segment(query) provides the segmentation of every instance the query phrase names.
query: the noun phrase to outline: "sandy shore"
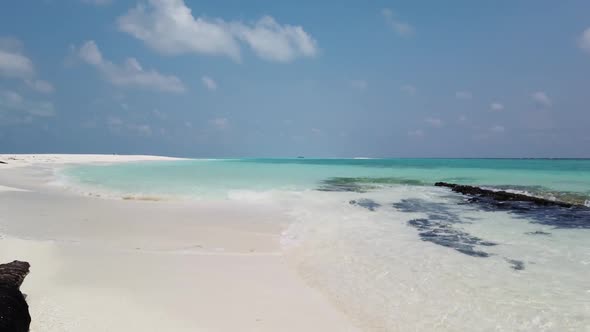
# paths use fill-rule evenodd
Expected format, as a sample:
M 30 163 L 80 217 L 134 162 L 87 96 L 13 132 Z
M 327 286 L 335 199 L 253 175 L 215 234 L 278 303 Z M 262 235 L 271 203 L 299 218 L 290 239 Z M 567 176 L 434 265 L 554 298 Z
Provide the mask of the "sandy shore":
M 274 207 L 229 201 L 207 202 L 154 202 L 102 199 L 77 195 L 50 184 L 54 169 L 68 163 L 104 163 L 168 159 L 163 157 L 103 155 L 0 155 L 0 178 L 0 261 L 25 260 L 32 264 L 31 272 L 21 288 L 28 296 L 34 331 L 355 331 L 346 317 L 338 311 L 317 291 L 307 286 L 285 261 L 279 245 L 280 233 L 288 218 Z

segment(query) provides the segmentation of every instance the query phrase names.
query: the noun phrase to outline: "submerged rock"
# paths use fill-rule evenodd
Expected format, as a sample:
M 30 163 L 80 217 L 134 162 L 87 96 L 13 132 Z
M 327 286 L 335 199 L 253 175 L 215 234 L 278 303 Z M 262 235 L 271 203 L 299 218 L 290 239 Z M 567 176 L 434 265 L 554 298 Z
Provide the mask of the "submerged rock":
M 331 178 L 322 181 L 320 186 L 317 190 L 321 191 L 334 192 L 351 192 L 364 193 L 373 188 L 368 186 L 364 186 L 360 184 L 353 178 Z
M 434 243 L 443 246 L 454 249 L 459 252 L 474 257 L 487 257 L 491 255 L 486 252 L 476 249 L 476 245 L 489 246 L 494 246 L 496 243 L 485 241 L 460 230 L 453 228 L 442 220 L 430 219 L 415 219 L 408 221 L 408 224 L 419 230 L 419 235 L 422 240 Z
M 511 259 L 506 259 L 507 262 L 511 264 L 511 268 L 518 271 L 523 270 L 524 270 L 525 266 L 523 261 Z
M 381 206 L 382 205 L 370 199 L 366 199 L 362 198 L 364 199 L 353 200 L 349 201 L 349 204 L 353 205 L 357 205 L 367 209 L 371 211 L 375 211 L 377 208 Z
M 0 331 L 21 332 L 29 331 L 29 327 L 31 319 L 25 297 L 20 290 L 20 286 L 29 272 L 30 264 L 26 262 L 18 261 L 14 261 L 6 264 L 0 264 Z
M 454 249 L 459 252 L 474 257 L 489 257 L 490 254 L 479 249 L 478 246 L 490 247 L 498 244 L 481 239 L 455 227 L 453 225 L 464 223 L 458 215 L 452 212 L 450 208 L 445 204 L 432 202 L 420 199 L 405 199 L 392 205 L 403 212 L 417 212 L 427 214 L 428 218 L 415 219 L 408 221 L 408 225 L 418 229 L 421 240 L 430 242 L 435 244 Z
M 317 190 L 321 191 L 344 192 L 354 192 L 363 193 L 380 188 L 384 186 L 401 185 L 424 185 L 423 182 L 416 180 L 392 177 L 334 177 L 323 180 Z
M 524 234 L 531 235 L 544 235 L 548 236 L 552 234 L 547 232 L 541 231 L 535 231 L 533 232 L 527 232 Z

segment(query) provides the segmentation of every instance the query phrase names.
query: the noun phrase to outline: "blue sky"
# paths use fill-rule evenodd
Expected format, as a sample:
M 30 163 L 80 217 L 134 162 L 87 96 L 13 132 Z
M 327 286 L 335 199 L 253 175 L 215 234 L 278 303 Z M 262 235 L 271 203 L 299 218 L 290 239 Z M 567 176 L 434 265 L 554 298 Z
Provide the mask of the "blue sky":
M 590 157 L 590 1 L 350 1 L 315 1 L 71 0 L 21 0 L 0 3 L 0 152 L 139 153 L 201 157 L 309 156 L 340 157 Z

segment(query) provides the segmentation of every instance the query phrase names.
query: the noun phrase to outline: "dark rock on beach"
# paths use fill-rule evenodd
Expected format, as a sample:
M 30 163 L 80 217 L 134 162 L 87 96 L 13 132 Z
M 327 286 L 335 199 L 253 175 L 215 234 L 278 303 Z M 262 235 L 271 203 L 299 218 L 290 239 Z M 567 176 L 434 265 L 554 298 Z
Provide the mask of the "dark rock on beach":
M 20 286 L 29 272 L 30 265 L 26 262 L 18 261 L 14 261 L 6 264 L 0 264 L 0 331 L 15 332 L 24 332 L 29 331 L 29 327 L 31 319 L 25 297 L 20 290 Z
M 0 160 L 0 164 L 8 164 L 5 162 Z

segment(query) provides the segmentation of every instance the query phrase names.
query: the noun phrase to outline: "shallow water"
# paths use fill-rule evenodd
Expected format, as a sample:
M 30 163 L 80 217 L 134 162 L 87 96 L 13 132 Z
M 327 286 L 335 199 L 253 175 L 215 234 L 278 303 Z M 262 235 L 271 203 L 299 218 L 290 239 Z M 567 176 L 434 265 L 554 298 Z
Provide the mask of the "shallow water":
M 463 196 L 431 185 L 438 180 L 522 191 L 545 197 L 565 198 L 577 203 L 590 199 L 590 160 L 504 160 L 416 159 L 359 160 L 251 159 L 247 160 L 209 160 L 133 163 L 108 166 L 80 166 L 64 170 L 61 175 L 74 189 L 109 196 L 143 196 L 173 198 L 246 200 L 253 204 L 270 202 L 285 209 L 292 220 L 281 238 L 286 255 L 309 283 L 322 291 L 360 326 L 369 331 L 446 330 L 586 331 L 590 325 L 590 221 L 586 210 L 508 209 L 482 204 L 469 204 Z

